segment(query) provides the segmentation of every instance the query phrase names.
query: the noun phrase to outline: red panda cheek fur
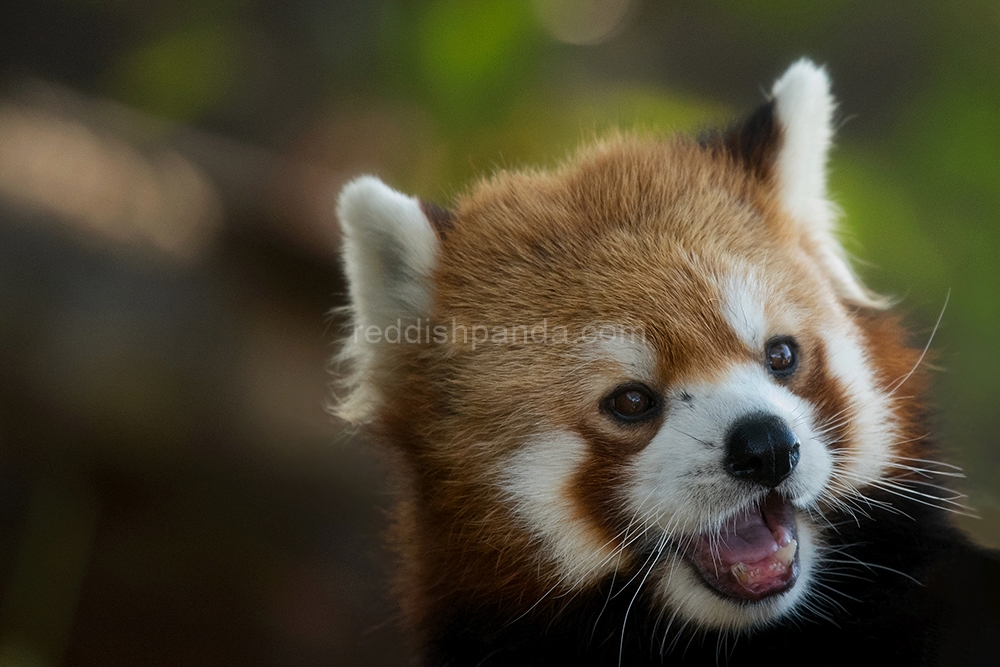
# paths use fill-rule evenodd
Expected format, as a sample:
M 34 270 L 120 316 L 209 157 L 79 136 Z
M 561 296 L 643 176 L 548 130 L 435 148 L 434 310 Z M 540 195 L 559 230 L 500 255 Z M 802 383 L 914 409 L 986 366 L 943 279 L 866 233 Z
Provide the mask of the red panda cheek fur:
M 824 180 L 833 105 L 822 70 L 800 61 L 775 86 L 775 97 L 745 123 L 697 141 L 614 135 L 582 150 L 555 171 L 500 172 L 474 185 L 448 210 L 384 192 L 372 183 L 346 190 L 340 209 L 349 244 L 384 243 L 384 247 L 348 246 L 344 256 L 368 258 L 347 268 L 356 300 L 382 288 L 388 298 L 354 305 L 355 341 L 344 354 L 355 369 L 344 415 L 364 421 L 385 453 L 398 498 L 391 541 L 400 562 L 395 591 L 423 664 L 752 664 L 781 657 L 834 665 L 864 657 L 889 663 L 945 664 L 959 646 L 973 665 L 1000 622 L 980 583 L 1000 582 L 997 556 L 979 551 L 950 526 L 944 511 L 955 502 L 936 486 L 948 472 L 926 435 L 921 352 L 909 347 L 899 321 L 854 278 L 833 233 Z M 793 517 L 801 550 L 789 566 L 789 586 L 747 602 L 710 583 L 692 563 L 691 544 L 712 532 L 702 522 L 643 514 L 635 491 L 651 476 L 664 505 L 698 515 L 699 504 L 684 494 L 712 493 L 704 504 L 719 542 L 723 532 L 777 531 L 775 502 Z M 773 405 L 800 437 L 803 458 L 785 480 L 766 489 L 736 478 L 728 467 L 729 422 L 712 425 L 707 415 Z M 634 423 L 616 417 L 607 402 L 621 386 L 647 391 L 655 410 Z M 792 337 L 801 364 L 787 377 L 769 372 L 763 346 L 775 337 Z M 368 344 L 356 334 L 380 322 L 416 327 L 418 342 Z M 639 339 L 582 335 L 597 324 L 640 333 Z M 714 436 L 674 432 L 686 414 Z M 365 209 L 354 197 L 384 197 L 387 202 Z M 663 465 L 663 482 L 641 465 Z M 668 478 L 704 480 L 674 488 Z M 377 228 L 377 215 L 388 216 L 384 234 Z

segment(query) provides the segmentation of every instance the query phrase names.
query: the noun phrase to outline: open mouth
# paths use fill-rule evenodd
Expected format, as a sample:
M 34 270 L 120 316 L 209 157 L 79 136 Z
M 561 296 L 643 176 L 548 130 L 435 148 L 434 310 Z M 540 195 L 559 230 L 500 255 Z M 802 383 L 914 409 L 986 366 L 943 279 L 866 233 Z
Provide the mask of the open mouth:
M 798 546 L 794 511 L 790 503 L 773 491 L 757 506 L 728 520 L 718 533 L 704 533 L 696 535 L 686 554 L 705 582 L 718 593 L 726 597 L 746 601 L 758 601 L 785 591 L 793 587 L 799 572 Z

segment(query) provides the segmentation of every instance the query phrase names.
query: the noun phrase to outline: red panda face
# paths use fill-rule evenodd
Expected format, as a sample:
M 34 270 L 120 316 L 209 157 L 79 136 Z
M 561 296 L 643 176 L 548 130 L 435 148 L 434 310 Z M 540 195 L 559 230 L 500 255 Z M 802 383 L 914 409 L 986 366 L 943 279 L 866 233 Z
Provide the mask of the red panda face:
M 586 150 L 553 173 L 500 173 L 474 187 L 450 212 L 428 208 L 368 177 L 349 184 L 340 202 L 355 323 L 344 354 L 355 372 L 340 414 L 373 427 L 400 452 L 409 480 L 400 528 L 414 571 L 424 571 L 416 598 L 454 593 L 502 602 L 522 611 L 617 576 L 638 577 L 671 622 L 739 632 L 824 606 L 825 513 L 865 503 L 863 492 L 902 456 L 906 436 L 894 387 L 916 360 L 913 354 L 871 328 L 864 314 L 881 307 L 855 279 L 832 232 L 832 209 L 825 198 L 824 169 L 833 109 L 824 72 L 802 61 L 775 84 L 774 99 L 744 127 L 702 142 L 615 137 Z

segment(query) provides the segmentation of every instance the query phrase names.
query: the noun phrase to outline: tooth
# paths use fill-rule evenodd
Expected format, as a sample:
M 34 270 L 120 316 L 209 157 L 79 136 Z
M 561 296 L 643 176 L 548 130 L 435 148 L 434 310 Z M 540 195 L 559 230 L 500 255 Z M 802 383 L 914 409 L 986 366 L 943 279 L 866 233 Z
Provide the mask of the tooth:
M 792 563 L 797 549 L 797 541 L 793 539 L 789 541 L 789 543 L 774 553 L 773 558 L 787 566 Z
M 750 580 L 750 568 L 745 564 L 741 562 L 731 567 L 731 571 L 739 583 L 744 586 L 748 584 Z

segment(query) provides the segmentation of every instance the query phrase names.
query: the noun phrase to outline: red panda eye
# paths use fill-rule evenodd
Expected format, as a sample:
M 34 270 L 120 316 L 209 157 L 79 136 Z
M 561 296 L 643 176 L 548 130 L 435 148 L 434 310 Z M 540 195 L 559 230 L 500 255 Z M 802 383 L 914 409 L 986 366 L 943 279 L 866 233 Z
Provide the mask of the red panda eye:
M 797 347 L 793 339 L 787 338 L 781 338 L 770 342 L 767 347 L 766 351 L 766 355 L 768 366 L 773 374 L 781 376 L 786 376 L 792 373 L 797 365 Z
M 625 385 L 617 389 L 603 401 L 605 410 L 618 420 L 628 422 L 640 421 L 654 414 L 657 404 L 651 392 L 640 385 Z

